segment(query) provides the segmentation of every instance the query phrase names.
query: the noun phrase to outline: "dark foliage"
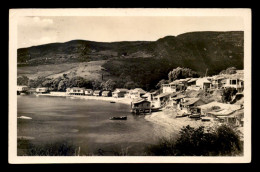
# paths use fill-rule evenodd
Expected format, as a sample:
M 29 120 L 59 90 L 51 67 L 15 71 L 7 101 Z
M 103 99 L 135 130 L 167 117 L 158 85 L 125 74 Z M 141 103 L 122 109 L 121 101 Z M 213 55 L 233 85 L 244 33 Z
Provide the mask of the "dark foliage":
M 169 72 L 168 77 L 169 81 L 172 81 L 180 79 L 191 78 L 195 78 L 199 77 L 199 74 L 196 72 L 188 68 L 184 68 L 178 67 Z
M 26 85 L 27 87 L 29 80 L 30 79 L 26 76 L 20 76 L 22 77 L 18 77 L 17 80 L 17 85 Z
M 223 91 L 222 96 L 222 100 L 225 104 L 226 103 L 231 101 L 233 96 L 236 95 L 237 91 L 235 88 L 228 87 L 230 88 L 225 88 Z
M 230 67 L 225 70 L 223 70 L 218 74 L 235 74 L 237 69 L 234 67 Z
M 241 141 L 239 139 L 239 135 L 230 127 L 226 125 L 219 126 L 216 130 L 210 129 L 206 131 L 204 127 L 195 128 L 188 126 L 182 128 L 179 136 L 176 140 L 172 138 L 168 139 L 164 138 L 160 140 L 158 144 L 151 146 L 147 148 L 147 152 L 149 155 L 162 156 L 226 156 L 241 155 L 243 146 Z
M 23 156 L 75 156 L 76 154 L 76 146 L 72 143 L 70 143 L 66 141 L 64 141 L 52 143 L 41 145 L 37 145 L 32 143 L 28 140 L 22 139 L 18 139 L 18 148 L 21 152 L 19 153 Z

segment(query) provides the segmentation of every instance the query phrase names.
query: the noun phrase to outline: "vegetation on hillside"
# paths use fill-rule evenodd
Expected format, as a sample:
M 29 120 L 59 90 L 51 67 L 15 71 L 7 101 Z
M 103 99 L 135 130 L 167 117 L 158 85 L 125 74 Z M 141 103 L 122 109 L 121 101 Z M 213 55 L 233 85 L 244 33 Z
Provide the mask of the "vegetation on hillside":
M 129 62 L 128 59 L 134 59 L 141 64 L 134 69 L 136 72 L 142 70 L 143 68 L 152 73 L 154 68 L 147 68 L 148 64 L 143 63 L 143 59 L 147 58 L 151 60 L 158 59 L 166 62 L 164 63 L 159 63 L 161 69 L 172 69 L 178 67 L 186 67 L 197 71 L 200 75 L 204 74 L 208 68 L 208 75 L 216 74 L 230 66 L 234 66 L 238 69 L 243 69 L 244 52 L 243 51 L 244 43 L 244 33 L 241 31 L 236 31 L 234 32 L 195 32 L 187 33 L 176 36 L 168 36 L 155 41 L 114 42 L 110 43 L 95 42 L 80 40 L 75 40 L 64 43 L 56 43 L 26 48 L 18 49 L 18 66 L 23 65 L 59 64 L 67 62 L 78 62 L 107 59 L 112 60 L 107 63 L 122 63 L 122 61 Z
M 219 74 L 235 74 L 237 69 L 234 67 L 230 67 L 226 69 L 221 71 Z
M 44 77 L 38 77 L 35 79 L 29 79 L 28 77 L 24 76 L 18 77 L 17 81 L 17 85 L 24 85 L 28 86 L 32 88 L 43 87 L 48 87 L 50 90 L 55 91 L 66 91 L 66 88 L 79 87 L 85 88 L 88 89 L 92 89 L 113 90 L 117 87 L 117 82 L 113 80 L 110 79 L 106 81 L 101 82 L 96 80 L 88 80 L 82 77 L 78 76 L 77 76 L 70 78 L 65 74 L 63 74 L 63 76 L 56 78 L 52 79 Z

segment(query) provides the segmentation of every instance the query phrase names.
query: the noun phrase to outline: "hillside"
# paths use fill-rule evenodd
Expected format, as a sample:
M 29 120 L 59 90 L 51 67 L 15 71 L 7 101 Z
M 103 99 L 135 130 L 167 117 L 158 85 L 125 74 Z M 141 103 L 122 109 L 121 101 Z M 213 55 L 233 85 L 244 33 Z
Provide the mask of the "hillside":
M 117 42 L 107 43 L 79 40 L 75 40 L 63 43 L 55 43 L 18 49 L 18 67 L 25 66 L 34 66 L 50 64 L 61 64 L 106 60 L 106 63 L 102 65 L 107 71 L 109 73 L 115 77 L 128 78 L 129 81 L 133 81 L 143 88 L 151 88 L 161 79 L 166 78 L 169 71 L 179 66 L 182 67 L 187 67 L 196 71 L 201 75 L 205 75 L 206 70 L 208 69 L 207 74 L 210 75 L 216 74 L 232 65 L 238 69 L 243 69 L 244 50 L 244 35 L 243 31 L 233 31 L 231 32 L 196 32 L 186 33 L 176 36 L 167 36 L 156 41 L 149 41 Z

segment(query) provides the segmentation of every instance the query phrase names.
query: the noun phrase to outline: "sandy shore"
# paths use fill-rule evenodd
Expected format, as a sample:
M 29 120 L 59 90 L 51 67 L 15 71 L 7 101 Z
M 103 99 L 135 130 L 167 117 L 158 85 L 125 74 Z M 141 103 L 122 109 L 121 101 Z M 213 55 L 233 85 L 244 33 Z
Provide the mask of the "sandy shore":
M 189 125 L 196 128 L 200 126 L 211 127 L 215 126 L 218 124 L 215 122 L 202 122 L 201 120 L 197 120 L 186 117 L 180 118 L 176 118 L 177 112 L 175 109 L 165 109 L 159 112 L 155 112 L 150 115 L 146 115 L 145 118 L 146 120 L 151 122 L 153 123 L 155 127 L 154 131 L 156 135 L 167 137 L 171 137 L 178 134 L 182 127 Z
M 126 98 L 119 98 L 109 97 L 93 96 L 89 96 L 73 95 L 68 95 L 64 92 L 51 92 L 48 94 L 38 94 L 38 96 L 49 96 L 62 97 L 66 97 L 79 99 L 92 100 L 111 101 L 113 101 L 117 103 L 121 103 L 130 105 L 132 101 L 132 99 Z

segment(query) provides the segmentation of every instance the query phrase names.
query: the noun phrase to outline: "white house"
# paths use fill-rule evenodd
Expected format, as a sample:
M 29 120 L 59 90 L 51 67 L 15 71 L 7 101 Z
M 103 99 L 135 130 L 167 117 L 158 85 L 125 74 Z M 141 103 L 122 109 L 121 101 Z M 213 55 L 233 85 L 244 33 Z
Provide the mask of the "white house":
M 85 95 L 85 88 L 74 87 L 72 88 L 67 88 L 66 90 L 66 94 L 71 95 Z
M 127 89 L 122 88 L 118 88 L 113 91 L 115 92 L 112 92 L 112 97 L 118 98 L 121 97 L 125 97 L 125 94 L 127 94 L 129 90 Z
M 126 97 L 134 99 L 139 98 L 140 98 L 146 94 L 146 90 L 145 92 L 142 88 L 134 88 L 136 89 L 129 90 L 128 95 L 127 93 Z
M 93 90 L 91 89 L 86 89 L 85 91 L 85 95 L 89 96 L 93 95 Z
M 17 91 L 22 92 L 24 92 L 28 90 L 29 88 L 26 86 L 22 85 L 18 85 L 17 87 Z
M 206 90 L 204 89 L 209 89 L 211 86 L 211 80 L 210 82 L 208 78 L 198 78 L 196 81 L 196 86 L 201 87 L 199 88 Z
M 235 77 L 231 77 L 227 78 L 224 82 L 223 86 L 224 88 L 228 88 L 229 87 L 234 88 L 239 92 L 243 92 L 244 88 L 244 83 L 243 79 Z
M 39 94 L 44 94 L 49 92 L 49 89 L 46 87 L 40 87 L 36 88 L 36 93 Z

